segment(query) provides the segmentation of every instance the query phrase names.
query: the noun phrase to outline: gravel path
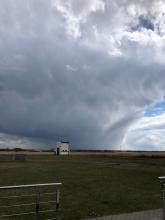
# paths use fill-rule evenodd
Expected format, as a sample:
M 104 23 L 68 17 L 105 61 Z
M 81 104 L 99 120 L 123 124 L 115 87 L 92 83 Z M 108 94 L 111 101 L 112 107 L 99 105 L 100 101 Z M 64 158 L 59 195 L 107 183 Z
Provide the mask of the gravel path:
M 102 217 L 86 219 L 84 220 L 163 220 L 162 211 L 161 209 L 156 209 L 158 210 L 153 210 L 138 212 L 130 213 L 126 214 L 114 215 Z

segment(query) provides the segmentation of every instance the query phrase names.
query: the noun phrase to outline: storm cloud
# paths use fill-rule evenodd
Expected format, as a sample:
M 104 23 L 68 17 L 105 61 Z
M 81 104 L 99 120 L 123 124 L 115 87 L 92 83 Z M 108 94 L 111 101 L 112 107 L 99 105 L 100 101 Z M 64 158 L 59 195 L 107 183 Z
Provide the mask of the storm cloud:
M 47 143 L 47 146 L 59 139 L 69 140 L 74 148 L 102 149 L 116 149 L 122 144 L 126 134 L 131 126 L 142 117 L 144 109 L 163 99 L 165 92 L 165 75 L 164 70 L 165 64 L 164 57 L 165 43 L 164 22 L 165 4 L 161 1 L 150 1 L 148 6 L 148 0 L 136 2 L 122 0 L 118 1 L 89 0 L 79 1 L 70 0 L 66 1 L 58 0 L 29 0 L 25 1 L 13 0 L 0 1 L 0 15 L 0 126 L 1 138 L 8 140 L 14 135 L 14 140 L 23 138 L 30 141 L 23 141 L 23 145 L 30 147 L 38 138 L 38 146 L 42 146 L 42 142 Z M 3 146 L 3 140 L 0 145 Z

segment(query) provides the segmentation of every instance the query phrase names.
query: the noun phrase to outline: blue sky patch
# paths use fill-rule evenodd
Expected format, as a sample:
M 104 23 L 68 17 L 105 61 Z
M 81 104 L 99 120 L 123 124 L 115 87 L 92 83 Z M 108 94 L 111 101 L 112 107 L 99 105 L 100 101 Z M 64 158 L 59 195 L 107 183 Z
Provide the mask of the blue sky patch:
M 154 25 L 149 17 L 142 15 L 141 14 L 138 18 L 138 24 L 136 25 L 131 27 L 132 32 L 133 31 L 136 31 L 140 29 L 141 28 L 143 28 L 154 31 Z
M 144 17 L 146 16 L 143 15 L 139 16 L 139 26 L 140 26 L 147 29 L 152 30 L 154 30 L 154 24 L 152 22 L 149 17 Z
M 152 117 L 160 115 L 164 113 L 165 111 L 165 97 L 163 101 L 158 103 L 151 107 L 145 109 L 144 112 L 144 116 L 148 117 Z

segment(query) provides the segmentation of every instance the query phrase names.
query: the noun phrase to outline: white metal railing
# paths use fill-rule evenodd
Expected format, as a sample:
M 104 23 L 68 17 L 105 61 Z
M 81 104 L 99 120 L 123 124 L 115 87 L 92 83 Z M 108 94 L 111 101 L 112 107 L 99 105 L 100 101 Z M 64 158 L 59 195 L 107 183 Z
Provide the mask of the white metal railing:
M 165 176 L 160 176 L 162 177 L 158 177 L 159 180 L 161 184 L 161 197 L 163 204 L 163 220 L 165 220 Z
M 0 220 L 14 219 L 14 220 L 18 219 L 29 220 L 35 219 L 36 220 L 44 219 L 50 220 L 59 218 L 58 217 L 57 213 L 59 208 L 60 200 L 60 188 L 62 185 L 62 183 L 46 183 L 44 184 L 38 184 L 22 185 L 8 186 L 4 186 L 0 187 Z

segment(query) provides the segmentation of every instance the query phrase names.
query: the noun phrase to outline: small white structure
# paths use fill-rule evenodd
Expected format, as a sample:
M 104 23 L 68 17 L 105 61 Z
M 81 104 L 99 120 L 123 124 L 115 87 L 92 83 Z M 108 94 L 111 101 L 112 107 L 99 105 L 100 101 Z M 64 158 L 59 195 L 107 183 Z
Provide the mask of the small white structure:
M 61 142 L 57 142 L 56 145 L 56 155 L 69 155 L 70 149 L 69 151 L 70 143 L 67 141 L 59 141 Z

